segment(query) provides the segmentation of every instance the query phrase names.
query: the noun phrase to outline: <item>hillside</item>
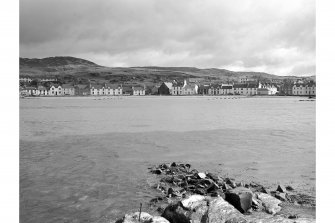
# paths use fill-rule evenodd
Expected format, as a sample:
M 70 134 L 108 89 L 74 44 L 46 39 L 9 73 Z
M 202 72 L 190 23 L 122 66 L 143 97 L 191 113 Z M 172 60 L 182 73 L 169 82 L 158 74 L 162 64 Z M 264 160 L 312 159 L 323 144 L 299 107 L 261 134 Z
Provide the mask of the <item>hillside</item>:
M 126 83 L 137 84 L 143 84 L 152 85 L 161 83 L 163 81 L 182 80 L 186 78 L 196 78 L 204 82 L 214 82 L 237 81 L 242 76 L 253 77 L 259 79 L 283 79 L 284 77 L 266 73 L 258 72 L 236 72 L 223 69 L 211 68 L 201 69 L 193 67 L 159 67 L 155 66 L 137 67 L 122 68 L 118 67 L 106 67 L 98 65 L 90 61 L 73 57 L 47 57 L 49 58 L 38 59 L 20 58 L 20 75 L 27 75 L 31 77 L 55 76 L 64 77 L 68 79 L 83 79 L 98 82 Z

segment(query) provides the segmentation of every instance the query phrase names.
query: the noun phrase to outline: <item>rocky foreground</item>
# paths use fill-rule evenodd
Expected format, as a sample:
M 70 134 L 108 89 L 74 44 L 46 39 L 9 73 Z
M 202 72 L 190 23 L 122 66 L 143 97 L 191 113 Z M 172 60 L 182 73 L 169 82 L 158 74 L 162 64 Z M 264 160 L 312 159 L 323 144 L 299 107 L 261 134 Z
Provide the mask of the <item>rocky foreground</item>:
M 212 173 L 202 172 L 192 169 L 190 164 L 180 164 L 172 163 L 170 164 L 163 164 L 150 168 L 150 172 L 161 176 L 160 181 L 155 187 L 162 192 L 162 196 L 158 196 L 150 201 L 151 206 L 161 216 L 153 216 L 148 213 L 142 211 L 126 214 L 123 218 L 116 221 L 118 223 L 146 222 L 163 223 L 186 223 L 190 222 L 209 223 L 224 222 L 228 223 L 267 222 L 315 222 L 315 217 L 300 215 L 298 214 L 300 209 L 309 208 L 315 208 L 315 198 L 294 192 L 294 187 L 279 185 L 275 191 L 270 191 L 262 185 L 252 182 L 250 183 L 238 182 L 231 178 L 223 178 Z

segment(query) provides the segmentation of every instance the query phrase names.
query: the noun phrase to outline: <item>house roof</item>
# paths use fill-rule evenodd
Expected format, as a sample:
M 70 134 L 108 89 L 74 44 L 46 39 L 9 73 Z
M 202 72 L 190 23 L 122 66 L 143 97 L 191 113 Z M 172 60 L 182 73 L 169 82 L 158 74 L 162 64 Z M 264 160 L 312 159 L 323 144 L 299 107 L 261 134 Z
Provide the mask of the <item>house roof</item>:
M 105 86 L 107 87 L 105 88 L 116 89 L 120 88 L 120 86 L 116 84 L 106 84 Z
M 184 87 L 184 89 L 194 89 L 196 85 L 197 84 L 188 83 L 190 84 L 186 84 Z
M 140 91 L 145 89 L 142 87 L 133 87 L 134 92 L 135 91 L 139 91 L 140 89 Z
M 49 85 L 51 86 L 47 88 L 50 89 L 52 87 L 53 87 L 57 88 L 62 86 L 58 84 L 51 84 L 53 85 Z
M 63 83 L 62 88 L 68 88 L 66 89 L 70 88 L 74 88 L 74 86 L 70 84 L 64 84 Z
M 36 90 L 36 88 L 34 87 L 25 87 L 26 90 Z
M 265 88 L 258 88 L 257 91 L 269 91 L 269 89 Z
M 79 84 L 75 86 L 80 89 L 85 89 L 89 87 L 89 85 Z
M 248 83 L 244 84 L 234 84 L 234 86 L 232 87 L 237 88 L 258 88 L 258 85 L 254 83 Z
M 128 92 L 134 90 L 129 86 L 124 86 L 122 87 L 123 91 L 124 92 Z
M 173 84 L 170 82 L 164 82 L 164 83 L 170 90 L 172 88 Z
M 104 87 L 103 85 L 97 84 L 91 84 L 91 88 L 100 89 Z
M 200 85 L 199 88 L 199 90 L 204 89 L 209 89 L 210 86 L 208 85 Z
M 174 87 L 182 87 L 184 84 L 185 83 L 179 82 L 175 82 L 171 85 Z
M 37 89 L 40 90 L 47 90 L 46 87 L 42 86 L 38 86 Z
M 229 86 L 225 85 L 220 87 L 223 89 L 232 89 L 233 87 L 234 86 Z

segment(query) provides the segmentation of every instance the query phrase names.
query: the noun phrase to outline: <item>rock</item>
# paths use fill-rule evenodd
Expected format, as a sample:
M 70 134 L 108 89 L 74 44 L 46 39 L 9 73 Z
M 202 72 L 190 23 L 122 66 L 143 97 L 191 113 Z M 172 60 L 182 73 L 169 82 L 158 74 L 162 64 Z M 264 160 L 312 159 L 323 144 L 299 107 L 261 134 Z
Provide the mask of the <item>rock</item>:
M 270 195 L 263 193 L 261 193 L 257 192 L 256 195 L 257 195 L 257 199 L 259 199 L 264 207 L 267 213 L 275 215 L 273 214 L 275 214 L 281 210 L 281 207 L 278 205 L 281 204 L 281 201 L 275 198 Z
M 236 188 L 231 190 L 226 193 L 226 201 L 227 201 L 231 204 L 238 210 L 242 213 L 246 213 L 251 207 L 253 194 L 251 190 L 243 187 L 238 187 Z
M 176 167 L 178 165 L 174 162 L 173 161 L 170 165 L 170 167 Z
M 228 190 L 232 189 L 230 186 L 225 183 L 223 183 L 222 188 L 224 190 Z
M 170 222 L 166 219 L 162 217 L 155 216 L 151 216 L 151 215 L 145 212 L 141 212 L 140 221 L 138 221 L 139 219 L 139 212 L 134 212 L 136 213 L 126 214 L 124 217 L 120 222 L 125 223 L 132 223 L 145 222 L 150 223 L 148 222 L 155 223 L 168 223 Z
M 295 190 L 294 189 L 294 188 L 290 186 L 286 186 L 286 190 L 291 191 Z
M 270 194 L 269 190 L 262 186 L 258 191 L 262 193 Z
M 212 173 L 208 173 L 207 175 L 208 177 L 216 182 L 219 182 L 220 180 L 220 178 L 216 175 Z
M 298 217 L 298 215 L 296 214 L 292 215 L 289 215 L 288 218 L 291 219 L 297 219 Z
M 282 185 L 278 185 L 277 189 L 275 190 L 282 193 L 286 192 L 286 190 L 284 186 Z
M 206 174 L 205 173 L 201 173 L 201 172 L 196 175 L 201 179 L 202 179 L 206 178 Z
M 152 173 L 160 175 L 158 174 L 162 174 L 162 170 L 160 169 L 156 169 L 151 171 L 153 172 Z
M 230 204 L 222 198 L 218 197 L 209 202 L 209 206 L 207 216 L 207 221 L 202 221 L 205 222 L 211 223 L 226 222 L 246 222 L 241 213 L 237 210 Z
M 229 178 L 226 178 L 226 183 L 232 187 L 232 188 L 236 188 L 237 186 L 234 180 Z
M 168 220 L 168 222 L 173 223 L 190 223 L 190 212 L 186 210 L 185 211 L 179 203 L 175 204 L 172 204 L 167 207 L 166 208 L 163 213 L 162 216 L 164 218 Z
M 226 223 L 247 223 L 248 221 L 242 217 L 238 217 L 230 219 L 226 221 L 224 222 Z
M 194 192 L 195 193 L 201 195 L 205 195 L 206 193 L 204 189 L 200 188 L 196 188 Z
M 252 200 L 252 208 L 256 210 L 261 208 L 261 202 L 257 199 L 253 197 Z
M 282 201 L 286 201 L 287 199 L 287 194 L 285 193 L 276 193 L 275 197 L 280 200 Z
M 188 209 L 193 210 L 200 206 L 204 204 L 207 204 L 206 198 L 205 196 L 197 195 L 193 195 L 181 201 L 181 202 L 183 206 L 184 207 Z

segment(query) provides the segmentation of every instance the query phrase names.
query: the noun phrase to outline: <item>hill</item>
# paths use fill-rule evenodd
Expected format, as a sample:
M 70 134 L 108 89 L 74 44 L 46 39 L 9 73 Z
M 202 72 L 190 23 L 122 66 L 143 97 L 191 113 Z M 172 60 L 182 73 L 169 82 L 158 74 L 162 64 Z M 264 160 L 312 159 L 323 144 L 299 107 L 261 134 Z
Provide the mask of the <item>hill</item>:
M 195 78 L 204 82 L 215 82 L 238 81 L 241 76 L 247 76 L 251 78 L 264 79 L 283 79 L 284 77 L 266 73 L 258 72 L 238 72 L 230 71 L 225 69 L 211 68 L 202 69 L 193 67 L 159 67 L 155 66 L 135 67 L 130 67 L 126 68 L 120 67 L 106 67 L 98 65 L 90 61 L 73 57 L 46 57 L 48 58 L 38 59 L 20 58 L 20 75 L 26 75 L 32 77 L 56 76 L 70 80 L 74 79 L 78 80 L 83 79 L 98 82 L 126 83 L 133 84 L 142 84 L 151 85 L 158 84 L 164 81 L 181 80 L 188 78 Z

